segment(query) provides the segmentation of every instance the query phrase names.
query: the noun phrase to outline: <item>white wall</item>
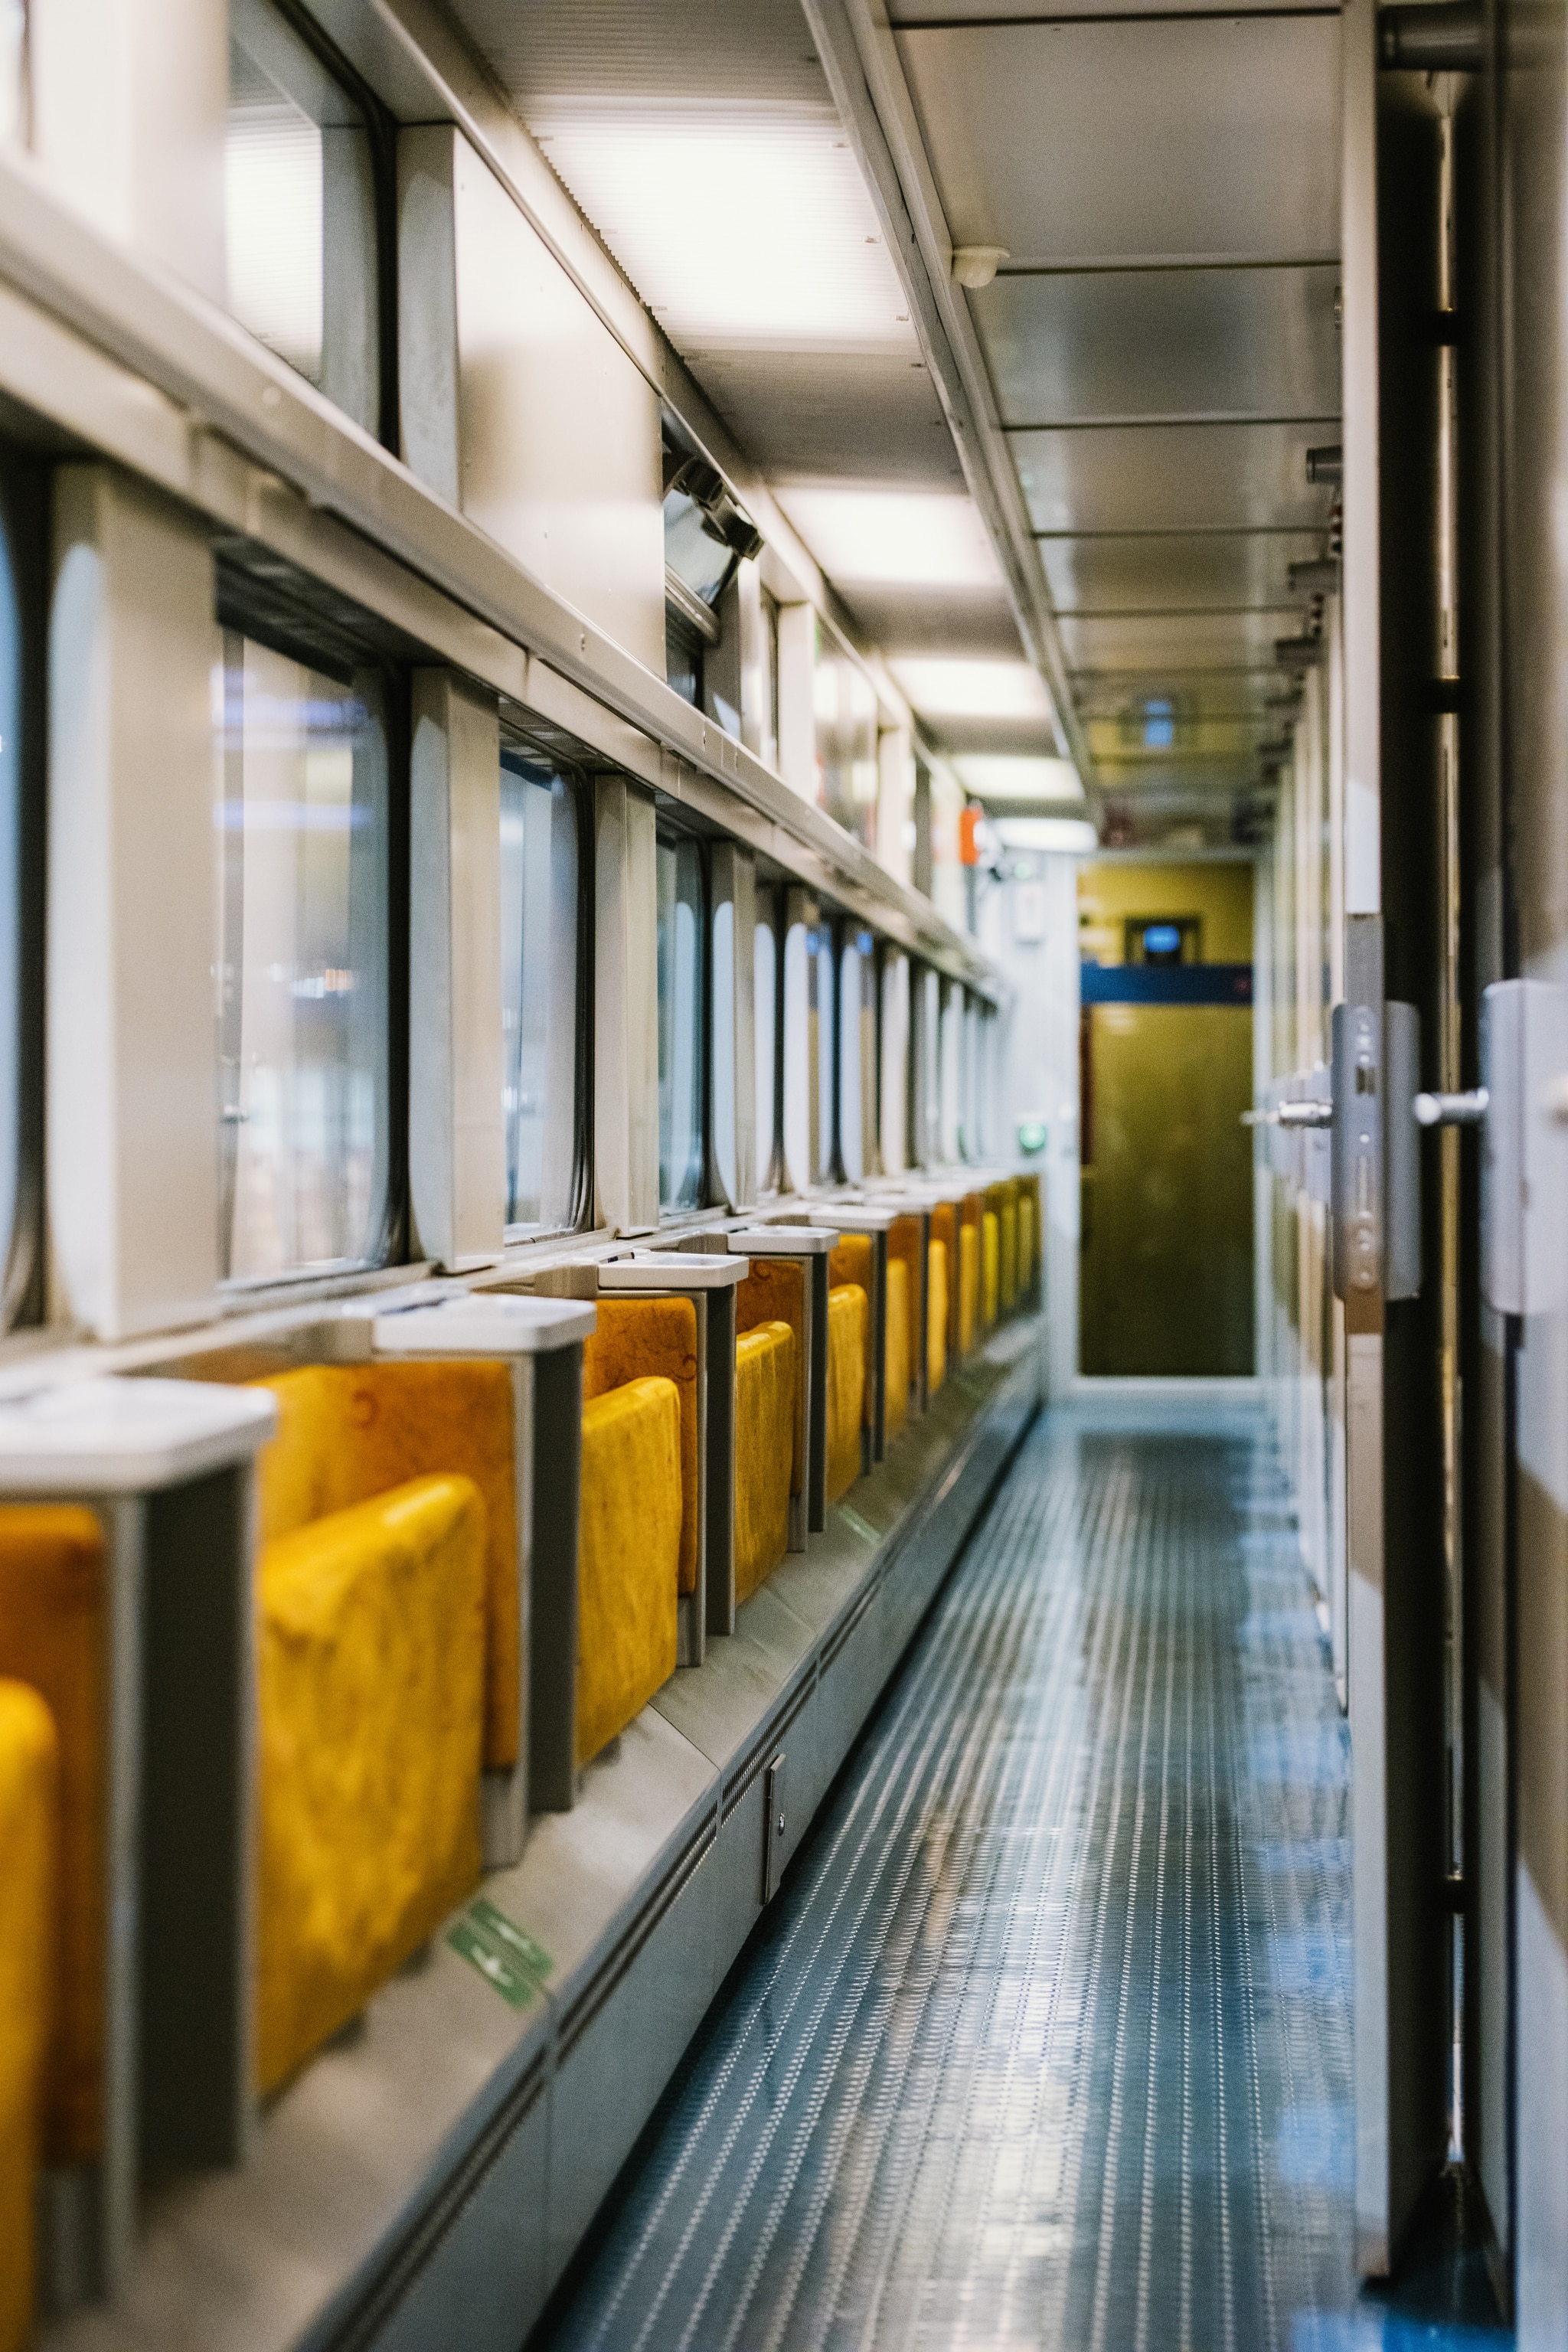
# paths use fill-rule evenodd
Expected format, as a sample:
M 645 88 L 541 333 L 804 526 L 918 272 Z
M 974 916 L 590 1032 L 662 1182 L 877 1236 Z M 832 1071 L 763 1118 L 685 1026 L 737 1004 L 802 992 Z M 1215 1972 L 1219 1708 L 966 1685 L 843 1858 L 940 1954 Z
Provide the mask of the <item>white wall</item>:
M 1068 1393 L 1077 1377 L 1079 1205 L 1079 981 L 1077 858 L 1058 854 L 1006 853 L 1007 881 L 983 883 L 978 917 L 979 943 L 1005 971 L 1016 992 L 1003 1026 L 997 1154 L 1005 1165 L 1039 1170 L 1045 1180 L 1045 1277 L 1048 1319 L 1048 1387 L 1053 1397 Z M 1038 1118 L 1048 1129 L 1044 1155 L 1027 1159 L 1017 1149 L 1018 1122 Z

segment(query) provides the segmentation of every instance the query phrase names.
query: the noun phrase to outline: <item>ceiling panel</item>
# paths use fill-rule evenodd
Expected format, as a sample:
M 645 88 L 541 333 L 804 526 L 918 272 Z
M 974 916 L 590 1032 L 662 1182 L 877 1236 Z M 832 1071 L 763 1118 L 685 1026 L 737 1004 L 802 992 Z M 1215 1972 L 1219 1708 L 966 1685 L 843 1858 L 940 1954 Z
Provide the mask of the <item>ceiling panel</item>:
M 1147 722 L 1145 702 L 1133 700 L 1115 718 L 1091 719 L 1085 730 L 1093 758 L 1103 766 L 1121 763 L 1134 769 L 1152 769 L 1155 766 L 1216 765 L 1248 761 L 1259 741 L 1270 732 L 1272 722 L 1267 713 L 1254 712 L 1241 718 L 1206 719 L 1190 715 L 1179 701 L 1168 730 L 1171 740 L 1168 749 L 1159 740 L 1146 740 L 1156 732 Z
M 1071 669 L 1161 672 L 1194 668 L 1270 667 L 1276 639 L 1298 633 L 1300 610 L 1288 606 L 1237 614 L 1172 614 L 1146 617 L 1113 616 L 1100 618 L 1063 615 L 1059 626 Z
M 883 483 L 961 488 L 963 478 L 931 379 L 922 363 L 900 352 L 889 354 L 709 351 L 696 345 L 685 353 L 692 373 L 753 461 L 771 476 L 808 475 L 815 478 L 862 478 Z
M 1126 533 L 1104 537 L 1065 537 L 1040 541 L 1040 551 L 1055 605 L 1059 612 L 1147 611 L 1151 609 L 1277 606 L 1288 592 L 1288 565 L 1321 555 L 1326 545 L 1321 534 L 1264 531 L 1184 534 Z
M 1194 0 L 1064 0 L 1054 11 L 1041 5 L 1041 0 L 891 0 L 887 16 L 895 28 L 939 26 L 1053 21 L 1068 19 L 1192 15 Z M 1338 15 L 1338 7 L 1302 6 L 1301 0 L 1247 0 L 1248 14 L 1269 13 Z
M 1120 726 L 1152 695 L 1170 700 L 1187 727 L 1237 723 L 1264 736 L 1285 723 L 1283 712 L 1269 708 L 1286 690 L 1278 672 L 1260 667 L 1254 670 L 1197 672 L 1182 670 L 1126 672 L 1108 670 L 1079 678 L 1075 698 L 1091 739 L 1107 748 L 1094 731 L 1103 726 Z
M 1338 440 L 1337 426 L 1223 424 L 1103 427 L 1016 435 L 1011 445 L 1036 530 L 1047 531 L 1277 526 L 1321 530 L 1327 527 L 1332 492 L 1306 485 L 1307 448 Z
M 840 593 L 869 638 L 889 656 L 914 654 L 972 656 L 1017 659 L 1020 651 L 1017 626 L 1005 594 L 973 593 L 850 583 L 840 586 Z
M 1017 262 L 1162 256 L 1331 256 L 1338 251 L 1339 26 L 1337 16 L 1246 16 L 916 27 L 897 36 L 954 243 L 999 245 Z
M 972 301 L 1005 424 L 1020 427 L 1082 418 L 1219 415 L 1273 418 L 1336 415 L 1340 405 L 1340 354 L 1334 314 L 1338 266 L 1310 268 L 1140 269 L 1000 277 Z

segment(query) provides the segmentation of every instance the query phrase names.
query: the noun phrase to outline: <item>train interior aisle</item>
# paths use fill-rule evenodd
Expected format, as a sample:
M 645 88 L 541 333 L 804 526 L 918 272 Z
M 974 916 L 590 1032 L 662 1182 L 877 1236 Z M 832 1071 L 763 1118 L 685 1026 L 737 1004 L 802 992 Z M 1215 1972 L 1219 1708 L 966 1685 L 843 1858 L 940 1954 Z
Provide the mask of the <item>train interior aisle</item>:
M 1462 2214 L 1435 2206 L 1394 2292 L 1363 2296 L 1356 2273 L 1349 1739 L 1269 1420 L 1255 1402 L 1085 1398 L 1050 1408 L 1020 1450 L 926 1627 L 700 2036 L 578 2273 L 531 2341 L 531 2352 L 979 2346 L 1257 2347 L 1257 2352 L 1481 2351 L 1511 2344 Z
M 0 0 L 0 2352 L 510 2352 L 543 2346 L 1038 2346 L 1041 2352 L 1333 2352 L 1428 2343 L 1568 2350 L 1568 9 L 1554 0 Z

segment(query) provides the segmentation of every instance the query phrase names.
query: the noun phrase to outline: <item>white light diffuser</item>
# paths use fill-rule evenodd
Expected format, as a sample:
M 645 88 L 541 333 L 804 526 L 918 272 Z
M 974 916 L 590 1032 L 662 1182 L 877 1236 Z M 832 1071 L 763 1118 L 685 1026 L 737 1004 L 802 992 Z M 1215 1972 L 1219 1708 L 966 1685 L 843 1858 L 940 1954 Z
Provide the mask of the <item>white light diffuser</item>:
M 931 717 L 1031 720 L 1050 724 L 1053 715 L 1049 693 L 1036 671 L 1026 662 L 963 657 L 908 656 L 893 659 L 889 666 L 914 709 Z
M 1000 590 L 1003 579 L 988 536 L 973 502 L 963 494 L 854 486 L 795 484 L 775 488 L 779 503 L 827 576 L 845 587 L 925 587 L 952 590 Z
M 969 753 L 957 756 L 953 763 L 968 792 L 982 801 L 1081 802 L 1084 796 L 1081 782 L 1073 762 L 1062 758 Z
M 1033 817 L 999 820 L 995 828 L 1003 848 L 1071 855 L 1093 855 L 1099 844 L 1093 824 L 1085 819 Z
M 835 117 L 826 111 L 807 121 L 759 114 L 744 120 L 688 109 L 605 108 L 578 113 L 559 100 L 533 110 L 531 123 L 545 154 L 659 322 L 682 352 L 731 348 L 919 350 L 909 307 L 855 158 Z

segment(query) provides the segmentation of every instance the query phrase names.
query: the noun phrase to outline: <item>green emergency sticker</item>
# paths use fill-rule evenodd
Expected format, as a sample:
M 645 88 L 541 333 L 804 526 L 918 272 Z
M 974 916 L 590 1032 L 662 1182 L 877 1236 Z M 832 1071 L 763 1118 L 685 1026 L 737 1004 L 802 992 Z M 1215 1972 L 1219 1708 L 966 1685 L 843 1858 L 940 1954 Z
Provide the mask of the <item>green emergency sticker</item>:
M 447 1942 L 474 1967 L 513 2009 L 524 2009 L 537 1996 L 554 1963 L 537 1942 L 486 1898 L 479 1896 L 448 1931 Z

